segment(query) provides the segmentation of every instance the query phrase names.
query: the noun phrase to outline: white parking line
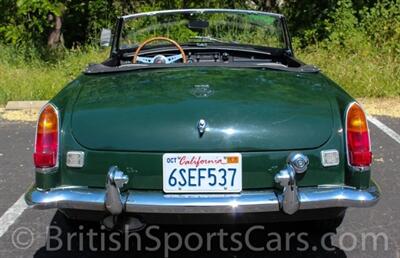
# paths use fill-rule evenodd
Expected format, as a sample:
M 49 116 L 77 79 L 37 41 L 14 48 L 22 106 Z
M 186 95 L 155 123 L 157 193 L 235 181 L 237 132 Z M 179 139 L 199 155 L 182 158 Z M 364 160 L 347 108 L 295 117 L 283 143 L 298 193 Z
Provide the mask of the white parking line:
M 26 205 L 24 198 L 24 194 L 0 217 L 0 238 L 6 233 L 10 226 L 14 223 L 27 207 L 27 203 Z
M 370 116 L 368 116 L 367 119 L 376 126 L 398 143 L 400 144 L 400 135 L 390 128 L 388 127 L 384 124 L 374 117 Z

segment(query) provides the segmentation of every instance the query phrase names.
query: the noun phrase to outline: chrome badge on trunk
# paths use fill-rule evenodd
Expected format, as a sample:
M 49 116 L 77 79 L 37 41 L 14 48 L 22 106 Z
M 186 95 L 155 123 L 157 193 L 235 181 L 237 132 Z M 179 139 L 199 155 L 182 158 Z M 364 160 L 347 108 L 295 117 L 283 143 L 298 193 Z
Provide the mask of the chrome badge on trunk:
M 192 89 L 191 88 L 191 93 L 195 96 L 201 98 L 207 97 L 211 96 L 214 92 L 208 84 L 203 84 L 205 85 L 194 85 Z

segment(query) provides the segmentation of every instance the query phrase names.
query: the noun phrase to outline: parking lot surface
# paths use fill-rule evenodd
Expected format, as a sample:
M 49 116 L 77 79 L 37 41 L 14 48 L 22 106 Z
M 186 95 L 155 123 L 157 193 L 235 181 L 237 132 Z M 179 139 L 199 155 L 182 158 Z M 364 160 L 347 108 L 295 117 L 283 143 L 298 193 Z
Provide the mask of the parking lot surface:
M 38 211 L 24 208 L 18 201 L 34 179 L 34 173 L 31 165 L 35 127 L 34 123 L 22 122 L 11 122 L 0 120 L 0 222 L 0 258 L 31 257 L 179 257 L 247 257 L 389 257 L 400 258 L 400 169 L 400 144 L 374 125 L 370 123 L 373 152 L 374 154 L 373 177 L 381 187 L 382 197 L 379 203 L 374 207 L 366 209 L 348 209 L 344 222 L 335 233 L 320 232 L 302 227 L 302 223 L 263 225 L 266 229 L 251 228 L 255 225 L 227 226 L 173 226 L 154 228 L 154 234 L 162 240 L 175 233 L 185 236 L 194 231 L 206 240 L 208 233 L 223 231 L 228 235 L 238 232 L 244 233 L 252 230 L 253 245 L 259 247 L 265 245 L 266 233 L 275 232 L 284 239 L 288 233 L 307 233 L 306 239 L 310 246 L 306 251 L 297 249 L 305 244 L 293 239 L 286 240 L 290 248 L 278 252 L 275 244 L 268 250 L 256 251 L 248 247 L 237 250 L 223 251 L 216 243 L 216 237 L 211 242 L 211 249 L 203 248 L 194 251 L 198 237 L 193 237 L 178 250 L 166 250 L 166 242 L 161 242 L 161 247 L 154 251 L 145 250 L 145 247 L 154 247 L 157 242 L 144 236 L 128 238 L 128 243 L 118 250 L 107 241 L 112 233 L 95 224 L 88 223 L 80 226 L 69 226 L 63 216 L 55 210 Z M 399 134 L 400 130 L 400 119 L 385 117 L 376 118 Z M 85 235 L 88 231 L 96 235 L 93 246 L 92 240 Z M 179 244 L 176 239 L 169 243 L 173 248 Z M 125 236 L 117 235 L 116 238 L 125 240 Z M 49 235 L 48 231 L 49 225 L 52 229 Z M 106 244 L 102 249 L 102 241 Z M 136 238 L 142 239 L 141 244 Z M 140 244 L 142 250 L 137 250 Z M 378 238 L 374 243 L 373 237 Z M 9 223 L 9 228 L 5 230 Z

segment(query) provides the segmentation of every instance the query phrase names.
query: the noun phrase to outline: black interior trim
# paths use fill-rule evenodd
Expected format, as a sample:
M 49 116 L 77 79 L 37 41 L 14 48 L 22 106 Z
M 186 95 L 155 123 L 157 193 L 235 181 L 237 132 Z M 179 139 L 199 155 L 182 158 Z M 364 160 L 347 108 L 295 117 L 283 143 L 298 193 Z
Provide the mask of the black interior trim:
M 84 72 L 86 74 L 96 74 L 111 73 L 120 72 L 137 71 L 151 69 L 179 69 L 199 67 L 239 68 L 251 68 L 271 70 L 277 70 L 289 72 L 308 73 L 317 73 L 320 71 L 316 66 L 306 65 L 298 67 L 289 67 L 282 65 L 274 63 L 262 62 L 264 63 L 256 62 L 227 62 L 229 63 L 221 62 L 216 63 L 206 62 L 203 63 L 191 63 L 185 64 L 181 63 L 171 64 L 133 64 L 118 66 L 108 66 L 104 64 L 92 64 L 88 66 Z

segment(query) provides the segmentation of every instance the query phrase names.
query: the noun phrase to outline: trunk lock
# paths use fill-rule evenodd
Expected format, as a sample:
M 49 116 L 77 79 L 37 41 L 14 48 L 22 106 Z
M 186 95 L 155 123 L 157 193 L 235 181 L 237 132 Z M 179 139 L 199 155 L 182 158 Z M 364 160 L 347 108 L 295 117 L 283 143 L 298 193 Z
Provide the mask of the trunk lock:
M 283 211 L 288 214 L 293 214 L 299 209 L 300 205 L 298 190 L 295 175 L 305 173 L 308 167 L 309 163 L 308 157 L 301 153 L 291 153 L 287 159 L 287 164 L 284 169 L 278 172 L 275 176 L 275 182 L 279 184 L 283 189 L 282 194 L 279 194 L 278 197 L 280 205 Z
M 204 134 L 208 126 L 207 122 L 205 121 L 207 120 L 201 119 L 200 119 L 197 124 L 197 126 L 200 138 L 203 134 Z

